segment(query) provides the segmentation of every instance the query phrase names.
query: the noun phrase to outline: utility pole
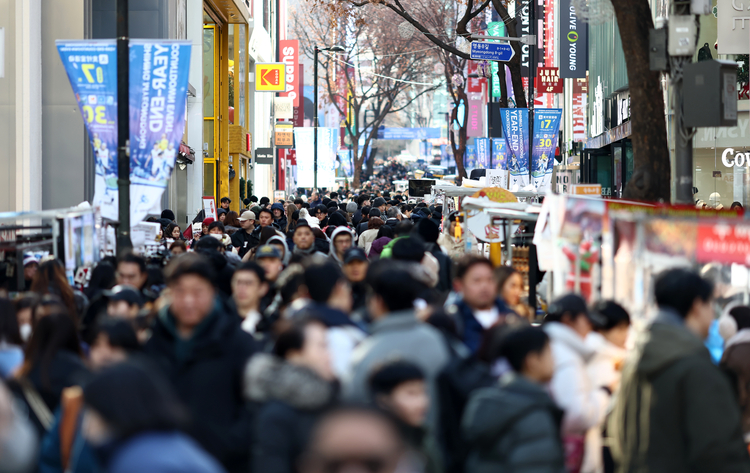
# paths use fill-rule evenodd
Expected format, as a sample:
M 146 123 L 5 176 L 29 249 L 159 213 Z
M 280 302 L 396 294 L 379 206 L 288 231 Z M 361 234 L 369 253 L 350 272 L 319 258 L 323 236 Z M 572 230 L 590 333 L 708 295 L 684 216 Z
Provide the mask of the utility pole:
M 131 226 L 130 219 L 130 187 L 129 116 L 129 53 L 128 0 L 117 0 L 117 24 L 116 28 L 117 42 L 117 90 L 118 152 L 117 166 L 118 172 L 119 224 L 117 230 L 117 254 L 120 255 L 133 249 L 130 233 Z
M 529 52 L 529 94 L 528 101 L 529 121 L 528 154 L 527 158 L 528 162 L 529 183 L 532 183 L 532 164 L 531 157 L 533 153 L 534 108 L 536 65 L 536 51 L 537 47 L 536 32 L 536 16 L 537 0 L 531 0 L 529 3 L 529 35 L 534 39 L 534 43 L 530 45 Z
M 314 187 L 313 192 L 316 192 L 318 188 L 318 182 L 317 178 L 318 172 L 318 125 L 319 127 L 318 118 L 318 57 L 320 49 L 315 44 L 314 51 L 314 114 L 313 118 L 314 134 Z
M 693 160 L 692 129 L 684 125 L 683 105 L 685 98 L 683 91 L 683 66 L 692 62 L 692 56 L 670 56 L 671 73 L 673 88 L 673 96 L 675 127 L 675 172 L 676 176 L 675 197 L 675 202 L 681 204 L 694 204 L 693 197 Z M 693 18 L 690 11 L 690 4 L 683 5 L 679 2 L 675 2 L 673 15 L 691 15 L 687 18 Z M 697 37 L 692 39 L 693 45 L 697 42 Z M 677 17 L 669 19 L 676 22 Z

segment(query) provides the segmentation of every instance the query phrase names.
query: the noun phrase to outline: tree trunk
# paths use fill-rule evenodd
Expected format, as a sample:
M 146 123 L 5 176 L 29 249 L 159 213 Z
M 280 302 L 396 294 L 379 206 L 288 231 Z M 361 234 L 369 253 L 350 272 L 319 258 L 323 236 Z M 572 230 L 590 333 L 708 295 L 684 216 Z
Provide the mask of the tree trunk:
M 612 0 L 616 15 L 626 61 L 631 103 L 632 140 L 634 160 L 634 173 L 623 194 L 625 198 L 649 201 L 670 201 L 671 187 L 671 173 L 670 158 L 667 139 L 664 103 L 659 72 L 649 70 L 649 30 L 654 27 L 648 0 Z
M 499 63 L 497 78 L 496 80 L 499 80 L 500 90 L 501 94 L 500 101 L 500 108 L 508 108 L 508 92 L 506 80 L 505 63 Z
M 362 163 L 359 156 L 358 150 L 358 139 L 354 140 L 353 138 L 352 143 L 351 154 L 353 162 L 352 161 L 353 169 L 352 188 L 356 189 L 360 187 Z
M 506 64 L 510 71 L 513 85 L 516 107 L 521 108 L 527 108 L 528 105 L 526 99 L 521 74 L 521 64 L 522 48 L 520 42 L 514 41 L 510 43 L 515 52 L 513 58 Z M 502 4 L 500 0 L 493 0 L 492 4 L 506 26 L 506 35 L 509 37 L 518 37 L 515 18 L 511 18 L 507 10 Z

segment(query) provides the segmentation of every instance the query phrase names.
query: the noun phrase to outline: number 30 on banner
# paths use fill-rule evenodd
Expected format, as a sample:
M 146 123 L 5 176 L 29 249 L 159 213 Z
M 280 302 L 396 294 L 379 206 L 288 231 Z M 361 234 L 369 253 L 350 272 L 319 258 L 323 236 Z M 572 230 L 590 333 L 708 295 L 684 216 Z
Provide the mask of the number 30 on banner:
M 84 105 L 82 108 L 86 118 L 86 122 L 90 123 L 95 120 L 98 124 L 108 124 L 105 116 L 105 106 L 99 105 L 93 107 L 89 105 Z
M 552 143 L 552 140 L 548 138 L 546 139 L 540 139 L 540 147 L 544 147 L 548 148 L 551 147 Z

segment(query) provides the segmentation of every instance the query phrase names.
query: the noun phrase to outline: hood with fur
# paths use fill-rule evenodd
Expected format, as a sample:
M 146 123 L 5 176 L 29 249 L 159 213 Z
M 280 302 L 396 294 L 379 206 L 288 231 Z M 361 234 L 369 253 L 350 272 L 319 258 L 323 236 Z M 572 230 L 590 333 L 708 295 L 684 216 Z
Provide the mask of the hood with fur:
M 256 354 L 249 362 L 245 370 L 244 379 L 244 392 L 245 398 L 251 401 L 262 403 L 272 401 L 277 401 L 285 403 L 296 409 L 307 410 L 314 410 L 322 408 L 331 401 L 334 395 L 334 386 L 320 377 L 310 369 L 288 363 L 272 354 Z

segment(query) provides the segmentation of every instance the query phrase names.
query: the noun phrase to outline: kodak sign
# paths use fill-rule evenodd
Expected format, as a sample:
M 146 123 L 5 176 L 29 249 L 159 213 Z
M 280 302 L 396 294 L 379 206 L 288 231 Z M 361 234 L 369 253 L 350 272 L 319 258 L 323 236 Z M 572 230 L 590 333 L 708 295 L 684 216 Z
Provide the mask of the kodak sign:
M 256 63 L 255 68 L 255 91 L 264 92 L 286 92 L 286 65 L 283 63 Z

